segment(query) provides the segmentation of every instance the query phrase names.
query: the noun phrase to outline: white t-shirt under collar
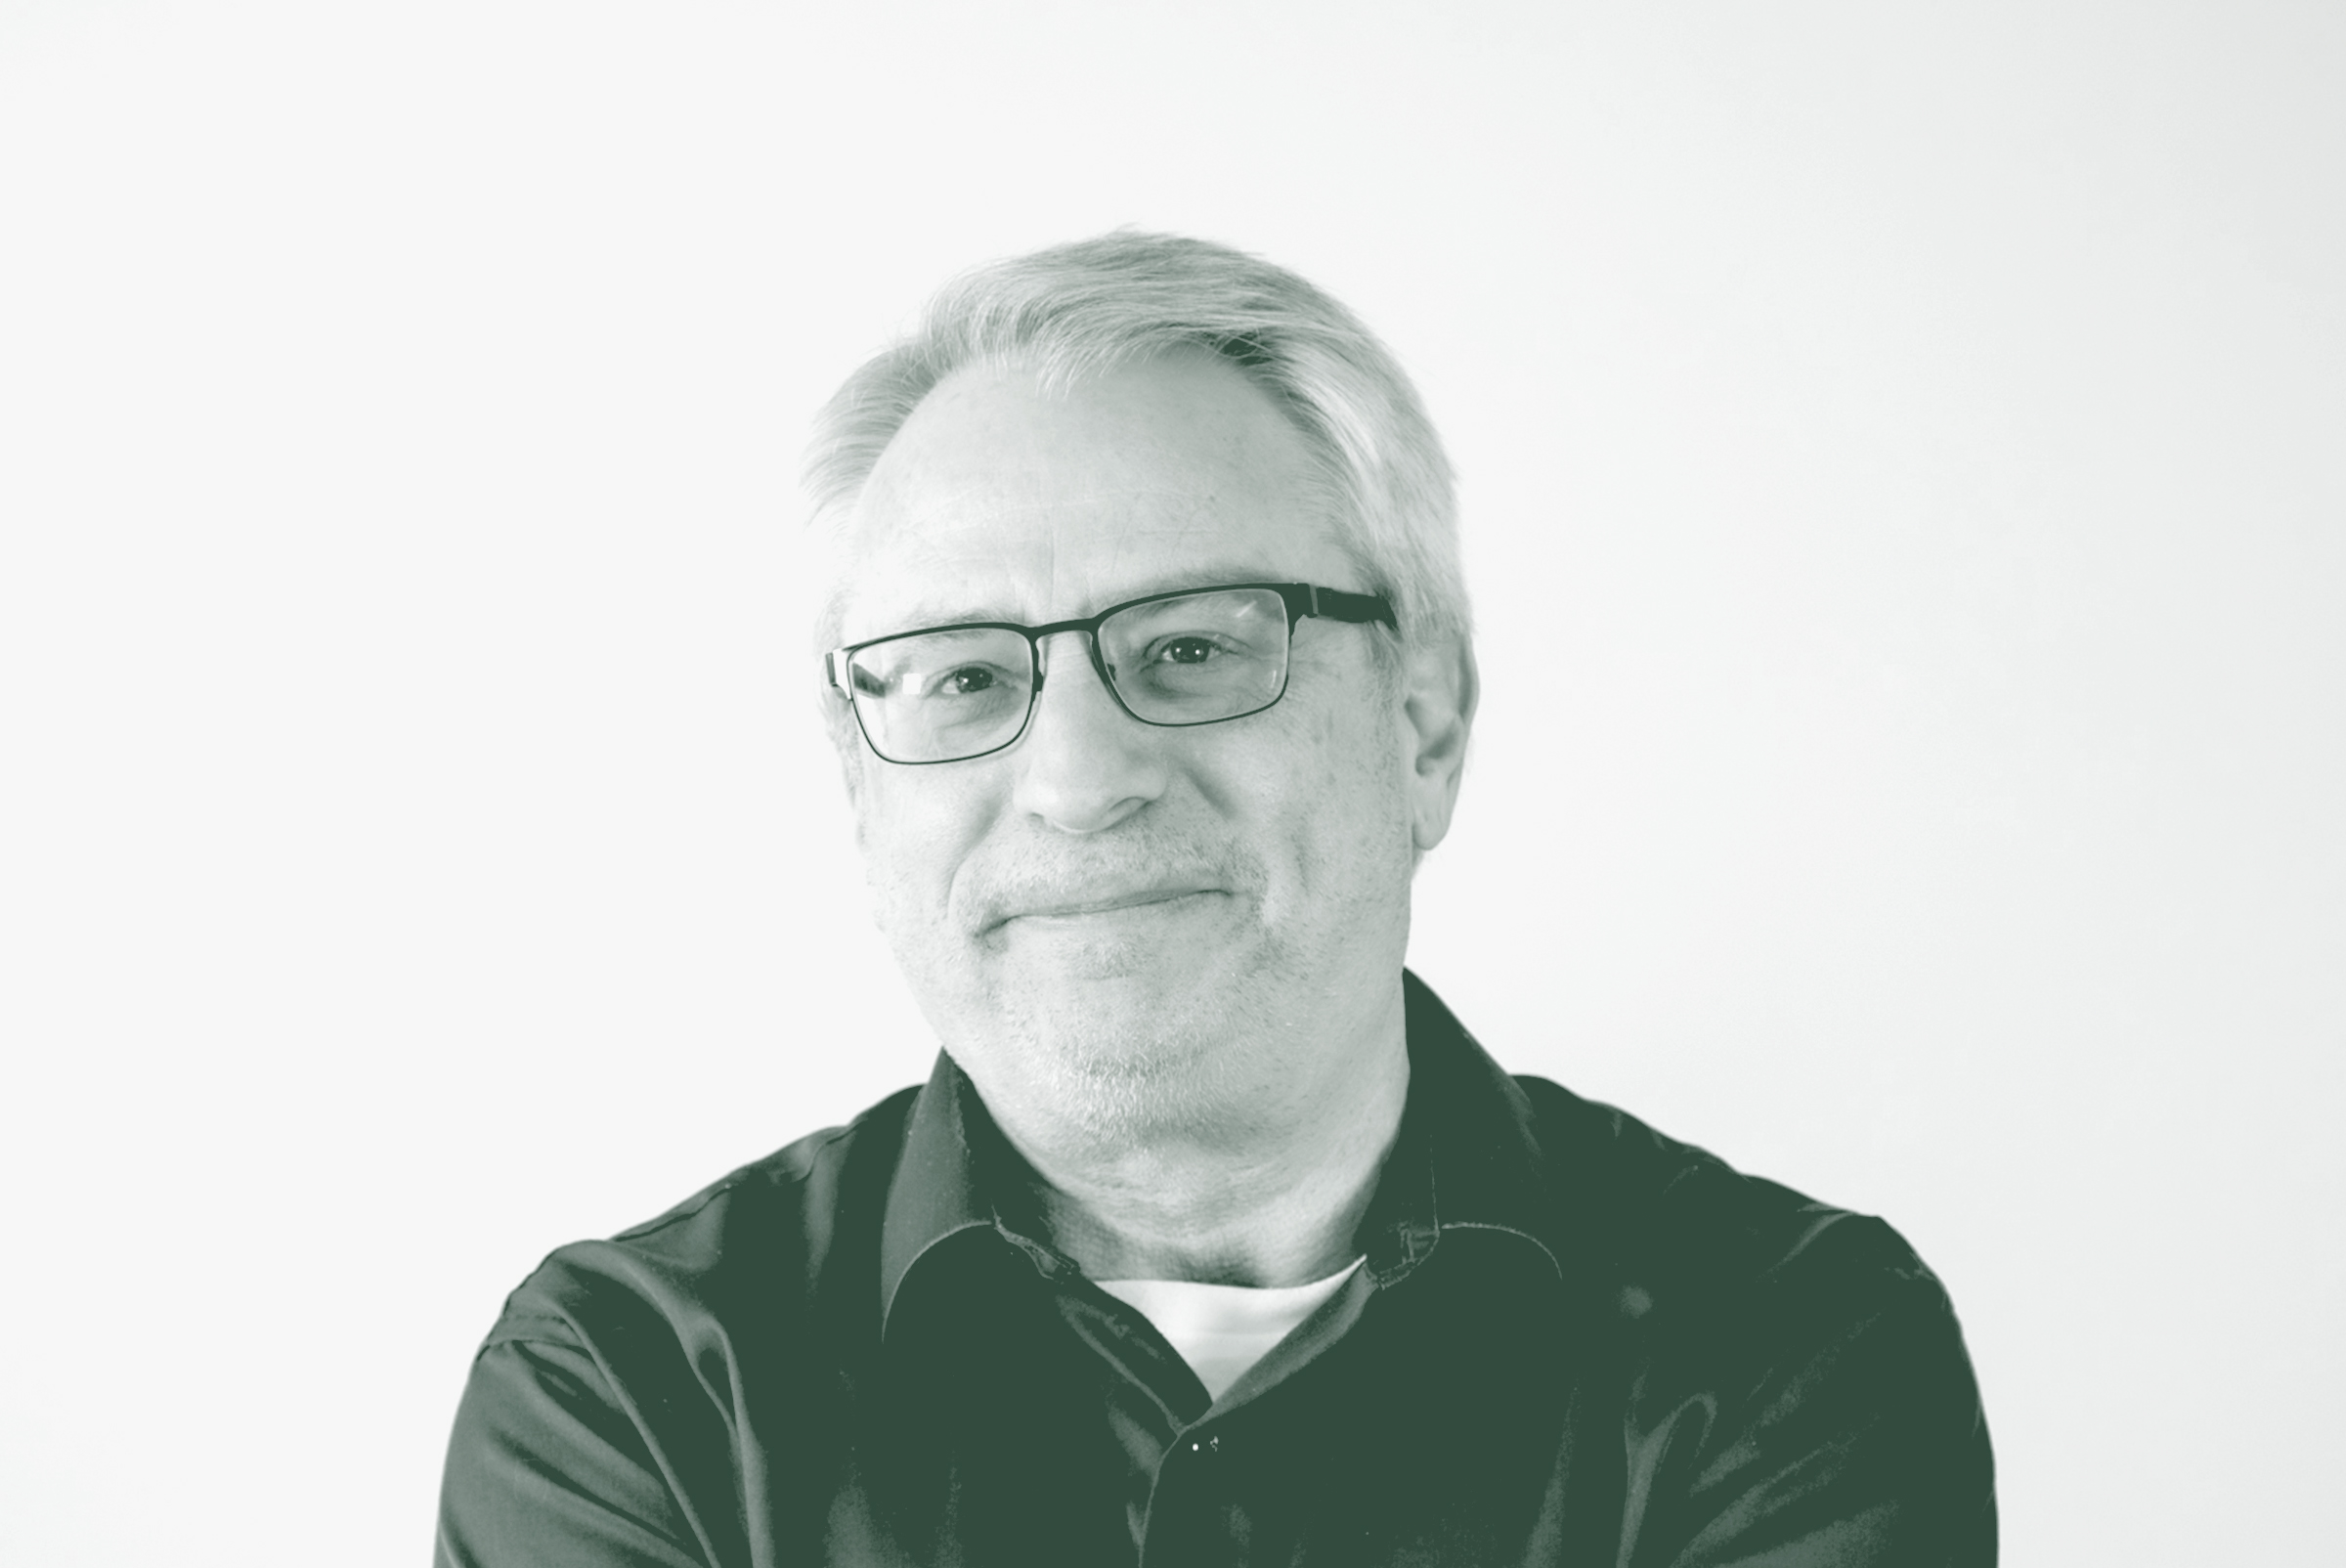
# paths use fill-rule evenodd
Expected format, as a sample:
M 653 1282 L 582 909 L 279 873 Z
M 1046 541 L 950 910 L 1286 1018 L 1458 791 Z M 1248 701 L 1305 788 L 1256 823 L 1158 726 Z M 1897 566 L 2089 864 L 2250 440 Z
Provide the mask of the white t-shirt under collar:
M 1186 1361 L 1215 1400 L 1339 1289 L 1365 1259 L 1358 1259 L 1322 1281 L 1289 1287 L 1250 1287 L 1160 1280 L 1097 1281 L 1099 1287 L 1143 1313 Z

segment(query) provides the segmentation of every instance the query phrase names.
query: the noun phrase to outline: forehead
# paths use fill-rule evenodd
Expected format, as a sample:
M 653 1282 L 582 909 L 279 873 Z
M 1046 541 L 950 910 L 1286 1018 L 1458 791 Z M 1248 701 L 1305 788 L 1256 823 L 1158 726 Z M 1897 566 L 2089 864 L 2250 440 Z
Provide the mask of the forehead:
M 1245 580 L 1306 580 L 1345 587 L 1346 567 L 1328 527 L 1328 507 L 1310 446 L 1270 398 L 1235 368 L 1207 354 L 1154 358 L 1055 387 L 1022 370 L 973 367 L 945 379 L 925 399 L 882 456 L 849 520 L 841 599 L 845 641 L 958 619 L 1052 620 L 1085 614 L 1110 602 L 1168 588 Z

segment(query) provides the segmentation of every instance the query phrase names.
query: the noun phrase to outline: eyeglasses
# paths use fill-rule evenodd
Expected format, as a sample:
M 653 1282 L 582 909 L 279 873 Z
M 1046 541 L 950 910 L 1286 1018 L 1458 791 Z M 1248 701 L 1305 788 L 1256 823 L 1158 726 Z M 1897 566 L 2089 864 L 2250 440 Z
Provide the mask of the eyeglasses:
M 1306 616 L 1398 629 L 1393 609 L 1383 597 L 1295 584 L 1246 584 L 1157 594 L 1114 605 L 1093 617 L 1033 627 L 998 622 L 968 623 L 904 632 L 843 647 L 823 656 L 827 679 L 847 698 L 874 754 L 894 763 L 925 764 L 972 759 L 1009 747 L 1025 729 L 1044 679 L 1040 646 L 1043 638 L 1065 632 L 1084 633 L 1094 668 L 1124 713 L 1151 726 L 1186 727 L 1247 717 L 1277 704 L 1286 688 L 1294 624 Z

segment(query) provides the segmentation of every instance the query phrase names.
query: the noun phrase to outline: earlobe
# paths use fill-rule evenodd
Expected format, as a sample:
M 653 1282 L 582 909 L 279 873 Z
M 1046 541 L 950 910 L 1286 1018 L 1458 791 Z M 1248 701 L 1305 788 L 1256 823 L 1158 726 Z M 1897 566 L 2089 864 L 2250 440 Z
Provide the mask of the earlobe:
M 1479 698 L 1479 675 L 1471 648 L 1463 639 L 1446 640 L 1440 644 L 1412 650 L 1407 656 L 1404 733 L 1409 755 L 1413 837 L 1419 853 L 1432 849 L 1447 834 L 1462 775 L 1463 762 Z

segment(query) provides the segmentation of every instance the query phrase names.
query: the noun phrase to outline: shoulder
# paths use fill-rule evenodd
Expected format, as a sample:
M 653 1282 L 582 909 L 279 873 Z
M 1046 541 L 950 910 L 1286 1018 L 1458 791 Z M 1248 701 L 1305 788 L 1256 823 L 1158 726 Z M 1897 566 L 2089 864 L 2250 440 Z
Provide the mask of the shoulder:
M 1640 1531 L 1666 1546 L 1658 1560 L 1691 1541 L 1799 1541 L 1785 1560 L 1992 1562 L 1996 1531 L 1992 1460 L 1977 1386 L 1948 1294 L 1905 1239 L 1882 1219 L 1834 1207 L 1778 1183 L 1738 1171 L 1714 1154 L 1539 1078 L 1518 1078 L 1537 1127 L 1550 1210 L 1597 1287 L 1592 1326 L 1620 1379 L 1622 1436 Z
M 699 1320 L 726 1318 L 744 1310 L 794 1313 L 853 1271 L 854 1260 L 871 1256 L 916 1089 L 907 1088 L 875 1105 L 847 1125 L 820 1129 L 725 1175 L 653 1218 L 603 1240 L 578 1241 L 556 1248 L 512 1293 L 483 1348 L 521 1338 L 591 1343 L 649 1320 L 666 1319 L 673 1332 Z
M 819 1131 L 726 1175 L 656 1218 L 607 1239 L 559 1247 L 514 1291 L 472 1364 L 448 1452 L 442 1494 L 442 1556 L 449 1561 L 504 1560 L 525 1543 L 531 1561 L 743 1562 L 744 1477 L 757 1467 L 743 1435 L 758 1430 L 827 1431 L 841 1418 L 841 1364 L 876 1321 L 877 1238 L 914 1090 L 889 1098 L 847 1126 Z
M 1946 1309 L 1939 1283 L 1902 1235 L 1882 1219 L 1823 1202 L 1779 1182 L 1744 1172 L 1703 1148 L 1671 1137 L 1623 1110 L 1586 1100 L 1544 1078 L 1517 1075 L 1542 1154 L 1548 1199 L 1563 1231 L 1610 1264 L 1625 1315 L 1635 1319 L 1658 1307 L 1701 1315 L 1707 1306 L 1746 1313 L 1767 1301 L 1812 1309 L 1831 1302 L 1851 1313 L 1897 1296 Z

